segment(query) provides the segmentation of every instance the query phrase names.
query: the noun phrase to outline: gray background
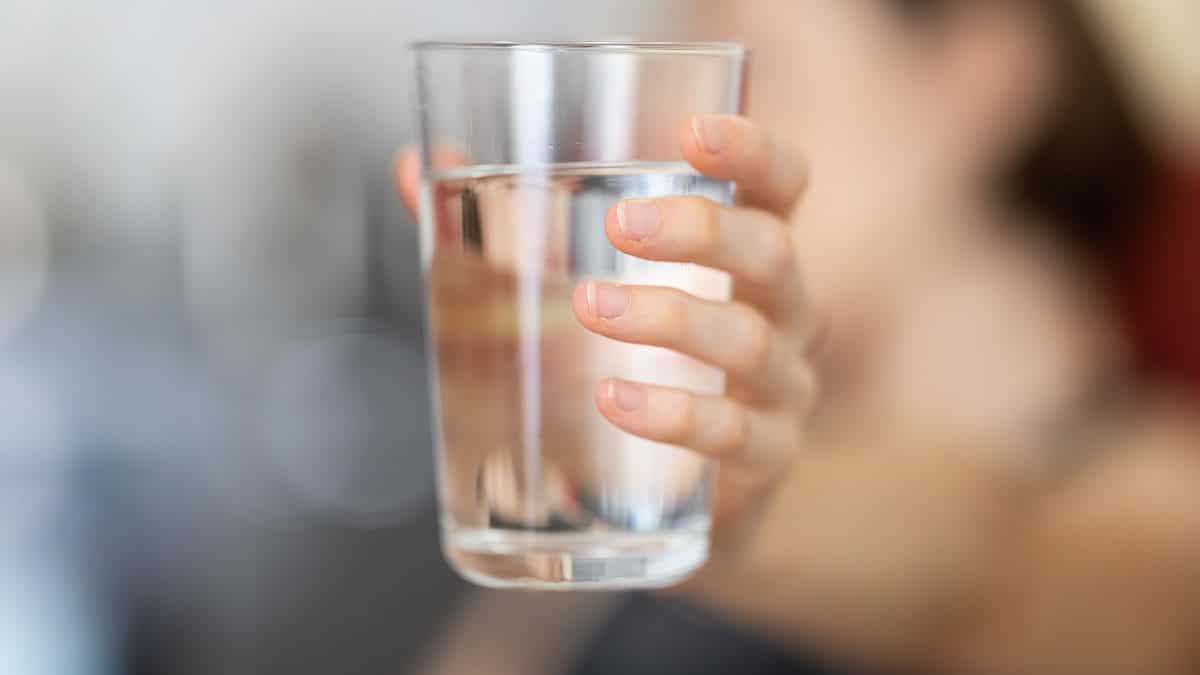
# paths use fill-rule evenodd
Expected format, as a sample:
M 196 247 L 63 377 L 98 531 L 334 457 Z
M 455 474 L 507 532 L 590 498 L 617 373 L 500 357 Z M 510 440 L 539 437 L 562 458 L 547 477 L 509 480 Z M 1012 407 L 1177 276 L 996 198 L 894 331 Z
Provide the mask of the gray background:
M 391 191 L 389 167 L 393 150 L 410 141 L 411 75 L 404 42 L 427 37 L 678 38 L 691 31 L 687 2 L 384 1 L 0 0 L 0 332 L 0 673 L 397 673 L 409 668 L 468 589 L 449 574 L 437 551 L 415 231 Z

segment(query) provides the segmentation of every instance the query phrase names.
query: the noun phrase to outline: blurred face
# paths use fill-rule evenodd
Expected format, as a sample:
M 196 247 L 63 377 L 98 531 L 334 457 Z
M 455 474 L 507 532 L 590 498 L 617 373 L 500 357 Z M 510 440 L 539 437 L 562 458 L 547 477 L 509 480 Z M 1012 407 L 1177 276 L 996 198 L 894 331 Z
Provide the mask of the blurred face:
M 1055 59 L 1037 3 L 1018 0 L 969 0 L 943 3 L 912 0 L 757 0 L 741 3 L 729 18 L 752 49 L 749 114 L 800 148 L 811 159 L 813 182 L 809 197 L 796 215 L 798 243 L 819 298 L 842 307 L 861 300 L 869 288 L 890 287 L 920 267 L 921 256 L 957 234 L 986 203 L 987 187 L 1007 158 L 1039 128 L 1052 101 Z

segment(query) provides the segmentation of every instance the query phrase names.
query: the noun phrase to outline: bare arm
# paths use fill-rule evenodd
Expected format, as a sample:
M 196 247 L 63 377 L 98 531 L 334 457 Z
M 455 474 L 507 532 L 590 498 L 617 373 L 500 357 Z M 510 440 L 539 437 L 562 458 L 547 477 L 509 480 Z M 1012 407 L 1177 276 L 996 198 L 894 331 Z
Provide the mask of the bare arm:
M 1065 481 L 1052 485 L 1020 484 L 965 459 L 963 453 L 938 453 L 917 442 L 887 450 L 870 441 L 816 450 L 799 459 L 735 553 L 718 557 L 684 592 L 797 649 L 819 647 L 842 659 L 890 667 L 900 666 L 959 673 L 1164 674 L 1195 672 L 1200 587 L 1200 435 L 1174 421 L 1155 418 L 1106 443 L 1097 458 Z
M 900 443 L 891 432 L 834 444 L 802 443 L 804 421 L 796 412 L 812 406 L 816 388 L 809 357 L 820 323 L 807 303 L 787 217 L 802 200 L 806 179 L 801 156 L 746 119 L 700 117 L 681 129 L 681 153 L 704 175 L 738 183 L 739 206 L 728 207 L 692 197 L 615 205 L 605 220 L 606 233 L 616 249 L 645 259 L 698 263 L 727 270 L 736 280 L 737 303 L 709 303 L 659 288 L 587 284 L 575 290 L 575 316 L 587 330 L 626 342 L 668 347 L 725 368 L 730 382 L 724 397 L 608 379 L 597 390 L 596 407 L 614 425 L 637 436 L 683 446 L 720 461 L 715 558 L 683 591 L 789 645 L 823 647 L 835 654 L 888 666 L 938 667 L 955 672 L 1171 674 L 1193 664 L 1189 641 L 1195 626 L 1192 570 L 1200 567 L 1200 434 L 1152 419 L 1100 445 L 1104 455 L 1067 481 L 1050 486 L 1019 482 L 978 460 L 992 453 L 940 452 L 946 441 Z M 398 187 L 411 206 L 417 197 L 416 162 L 411 156 L 399 166 Z M 883 421 L 855 410 L 856 423 L 879 427 Z
M 1173 419 L 1155 416 L 1109 446 L 1092 463 L 1041 499 L 1017 538 L 1006 569 L 996 569 L 975 621 L 957 644 L 948 645 L 947 659 L 957 672 L 1002 673 L 1144 673 L 1148 675 L 1197 672 L 1200 661 L 1195 645 L 1200 629 L 1200 434 Z

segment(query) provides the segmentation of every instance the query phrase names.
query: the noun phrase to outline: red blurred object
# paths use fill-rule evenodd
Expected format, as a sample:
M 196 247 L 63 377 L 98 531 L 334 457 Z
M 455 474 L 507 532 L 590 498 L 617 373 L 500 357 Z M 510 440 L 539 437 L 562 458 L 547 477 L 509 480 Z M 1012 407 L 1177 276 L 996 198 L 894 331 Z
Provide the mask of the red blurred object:
M 1176 169 L 1168 171 L 1143 228 L 1139 243 L 1133 248 L 1128 271 L 1127 286 L 1132 333 L 1140 364 L 1146 374 L 1157 380 L 1185 386 L 1200 400 L 1200 169 Z

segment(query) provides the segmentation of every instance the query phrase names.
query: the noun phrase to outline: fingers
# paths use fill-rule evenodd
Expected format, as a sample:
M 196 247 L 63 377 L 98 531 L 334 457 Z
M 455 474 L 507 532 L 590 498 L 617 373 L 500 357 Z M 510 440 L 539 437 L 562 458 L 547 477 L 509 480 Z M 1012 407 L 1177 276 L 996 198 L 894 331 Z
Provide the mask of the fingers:
M 398 192 L 405 206 L 411 214 L 417 214 L 419 207 L 420 162 L 418 151 L 413 148 L 407 148 L 398 153 L 393 163 L 393 178 Z
M 684 156 L 702 175 L 736 182 L 739 203 L 766 209 L 784 218 L 790 214 L 806 184 L 806 167 L 800 155 L 789 146 L 776 142 L 760 127 L 739 116 L 701 115 L 693 117 L 681 130 L 681 144 Z
M 679 389 L 636 383 L 619 379 L 609 379 L 600 383 L 596 391 L 596 404 L 603 415 L 619 428 L 642 438 L 689 448 L 697 453 L 724 461 L 760 465 L 769 465 L 787 459 L 797 445 L 796 440 L 799 430 L 793 416 L 768 413 L 754 410 L 726 397 L 700 395 Z
M 790 400 L 799 393 L 803 375 L 796 347 L 775 330 L 763 315 L 745 304 L 709 302 L 672 288 L 652 286 L 630 286 L 601 282 L 589 281 L 576 288 L 572 302 L 575 315 L 585 327 L 596 333 L 624 342 L 664 347 L 694 357 L 723 369 L 751 398 L 766 401 Z
M 420 204 L 420 185 L 422 170 L 420 154 L 417 149 L 410 147 L 402 150 L 397 154 L 393 163 L 393 179 L 397 190 L 404 204 L 411 214 L 417 214 Z M 467 166 L 469 162 L 466 153 L 461 149 L 448 145 L 434 149 L 430 158 L 431 164 L 435 171 L 440 171 Z
M 735 278 L 734 286 L 740 298 L 777 316 L 784 313 L 801 311 L 802 290 L 796 273 L 793 246 L 786 223 L 762 210 L 723 206 L 711 200 L 693 196 L 621 200 L 606 215 L 606 232 L 613 245 L 621 251 L 644 259 L 695 263 L 727 271 Z

